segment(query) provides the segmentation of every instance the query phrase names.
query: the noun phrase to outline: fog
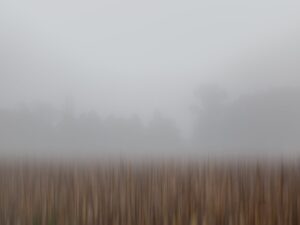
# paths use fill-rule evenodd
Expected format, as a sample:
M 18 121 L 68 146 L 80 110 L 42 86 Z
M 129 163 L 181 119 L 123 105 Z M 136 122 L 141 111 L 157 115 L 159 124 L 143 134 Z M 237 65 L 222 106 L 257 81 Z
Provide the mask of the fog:
M 68 1 L 3 0 L 0 6 L 0 155 L 47 156 L 68 156 L 146 155 L 241 154 L 296 154 L 300 146 L 300 75 L 300 29 L 299 3 L 291 0 L 285 1 L 256 0 L 244 3 L 235 0 L 221 1 L 172 1 L 168 0 L 147 2 L 110 0 L 98 1 Z

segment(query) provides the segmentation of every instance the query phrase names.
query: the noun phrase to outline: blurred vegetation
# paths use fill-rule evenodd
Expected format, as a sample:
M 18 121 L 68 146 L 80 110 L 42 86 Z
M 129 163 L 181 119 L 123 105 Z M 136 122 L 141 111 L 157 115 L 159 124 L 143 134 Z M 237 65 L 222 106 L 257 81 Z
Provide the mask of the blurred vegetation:
M 296 164 L 290 165 L 280 164 L 246 163 L 242 164 L 208 163 L 191 163 L 187 164 L 167 163 L 148 164 L 143 166 L 123 163 L 116 165 L 43 165 L 22 163 L 24 164 L 0 164 L 0 224 L 7 225 L 17 224 L 28 225 L 168 225 L 216 225 L 233 225 L 237 224 L 244 225 L 290 225 L 299 224 L 300 210 L 300 166 Z

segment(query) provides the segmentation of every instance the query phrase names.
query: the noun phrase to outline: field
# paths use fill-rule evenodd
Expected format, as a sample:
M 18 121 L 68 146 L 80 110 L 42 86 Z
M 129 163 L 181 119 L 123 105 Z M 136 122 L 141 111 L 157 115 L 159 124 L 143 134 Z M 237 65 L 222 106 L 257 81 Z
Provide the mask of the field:
M 218 163 L 214 162 L 188 163 L 149 163 L 145 165 L 139 165 L 130 163 L 79 165 L 64 164 L 59 165 L 31 163 L 2 163 L 0 167 L 0 225 L 6 225 L 196 225 L 200 224 L 207 225 L 295 225 L 300 224 L 300 164 L 268 163 Z

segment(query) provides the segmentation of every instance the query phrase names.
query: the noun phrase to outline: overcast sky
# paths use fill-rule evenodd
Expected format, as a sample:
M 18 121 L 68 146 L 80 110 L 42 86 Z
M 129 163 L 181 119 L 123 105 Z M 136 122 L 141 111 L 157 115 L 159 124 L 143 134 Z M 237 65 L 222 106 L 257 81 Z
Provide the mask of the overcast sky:
M 124 0 L 79 1 L 63 0 L 40 1 L 36 0 L 1 0 L 0 8 L 0 107 L 12 107 L 23 103 L 32 104 L 39 102 L 61 105 L 70 98 L 79 111 L 97 110 L 101 115 L 115 114 L 124 115 L 136 113 L 145 118 L 149 117 L 154 111 L 158 110 L 177 120 L 181 126 L 187 125 L 194 94 L 198 86 L 209 83 L 216 83 L 227 88 L 229 92 L 238 93 L 267 88 L 276 85 L 297 85 L 300 80 L 297 58 L 300 54 L 299 45 L 300 5 L 298 1 L 255 0 L 249 1 L 228 0 L 200 1 L 157 0 L 150 1 Z

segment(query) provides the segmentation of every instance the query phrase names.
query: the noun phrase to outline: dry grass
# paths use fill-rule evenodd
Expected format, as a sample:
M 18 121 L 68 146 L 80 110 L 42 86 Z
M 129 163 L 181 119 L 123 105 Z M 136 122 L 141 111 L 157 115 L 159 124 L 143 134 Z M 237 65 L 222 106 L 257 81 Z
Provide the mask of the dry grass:
M 294 164 L 289 166 L 280 164 L 276 165 L 253 164 L 232 164 L 194 163 L 192 164 L 160 164 L 144 166 L 135 166 L 131 164 L 114 166 L 71 166 L 31 165 L 27 164 L 17 165 L 1 164 L 0 173 L 0 225 L 139 225 L 226 225 L 234 224 L 245 225 L 295 225 L 300 224 L 300 166 Z

